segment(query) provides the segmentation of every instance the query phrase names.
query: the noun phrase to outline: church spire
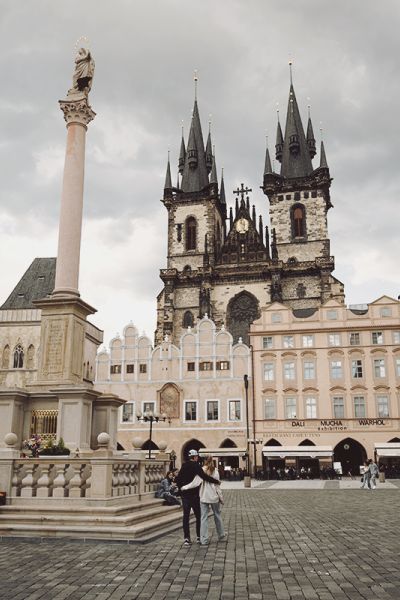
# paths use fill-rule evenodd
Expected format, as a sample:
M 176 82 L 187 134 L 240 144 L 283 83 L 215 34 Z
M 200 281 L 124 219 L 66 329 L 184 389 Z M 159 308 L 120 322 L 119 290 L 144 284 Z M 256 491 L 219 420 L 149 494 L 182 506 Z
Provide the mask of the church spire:
M 311 159 L 313 159 L 316 154 L 316 143 L 314 135 L 312 123 L 310 113 L 310 104 L 308 107 L 308 115 L 307 136 L 307 144 L 309 151 Z
M 220 194 L 220 202 L 221 204 L 226 205 L 226 197 L 225 193 L 224 176 L 223 169 L 222 167 L 221 175 Z
M 267 144 L 266 151 L 265 162 L 264 175 L 271 174 L 272 174 L 272 167 L 271 162 L 268 145 L 268 137 L 267 140 Z
M 214 184 L 217 186 L 218 186 L 218 182 L 216 165 L 215 156 L 215 148 L 213 149 L 212 158 L 212 165 L 210 179 L 210 184 Z
M 170 164 L 170 154 L 168 150 L 168 157 L 166 173 L 164 189 L 165 192 L 168 191 L 172 190 L 172 182 Z
M 320 168 L 324 168 L 328 169 L 328 166 L 325 151 L 323 140 L 321 140 L 320 160 Z
M 178 167 L 179 167 L 179 173 L 182 175 L 184 168 L 186 155 L 186 151 L 184 139 L 183 124 L 182 126 L 182 135 L 180 151 Z
M 208 173 L 210 173 L 212 169 L 213 157 L 213 153 L 211 137 L 211 119 L 209 122 L 209 129 L 206 146 L 205 154 L 205 158 L 207 170 Z
M 291 79 L 286 121 L 285 134 L 283 145 L 281 175 L 286 178 L 304 177 L 311 174 L 313 170 L 309 149 L 306 140 L 298 106 L 291 75 Z
M 195 98 L 193 112 L 186 153 L 182 176 L 181 187 L 182 192 L 197 192 L 202 190 L 209 184 L 203 137 L 197 102 L 197 74 L 195 77 Z
M 283 147 L 283 137 L 281 125 L 279 119 L 279 111 L 277 111 L 278 115 L 277 129 L 276 142 L 275 148 L 276 152 L 275 155 L 277 160 L 280 162 L 282 161 Z

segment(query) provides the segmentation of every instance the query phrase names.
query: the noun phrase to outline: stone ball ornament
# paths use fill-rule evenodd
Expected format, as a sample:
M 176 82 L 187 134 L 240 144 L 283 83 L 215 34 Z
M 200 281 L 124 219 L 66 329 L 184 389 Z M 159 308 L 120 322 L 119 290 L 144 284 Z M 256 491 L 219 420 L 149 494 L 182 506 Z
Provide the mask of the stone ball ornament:
M 132 444 L 133 448 L 138 449 L 140 449 L 143 443 L 143 440 L 139 437 L 134 437 L 132 440 Z
M 108 446 L 110 442 L 111 438 L 109 434 L 105 432 L 101 432 L 97 437 L 97 442 L 99 447 L 108 447 Z
M 17 443 L 18 442 L 18 438 L 16 434 L 11 432 L 7 434 L 6 434 L 4 438 L 4 441 L 6 445 L 10 447 L 14 447 Z
M 161 441 L 158 443 L 158 447 L 161 452 L 165 452 L 165 451 L 167 447 L 167 442 L 163 441 Z

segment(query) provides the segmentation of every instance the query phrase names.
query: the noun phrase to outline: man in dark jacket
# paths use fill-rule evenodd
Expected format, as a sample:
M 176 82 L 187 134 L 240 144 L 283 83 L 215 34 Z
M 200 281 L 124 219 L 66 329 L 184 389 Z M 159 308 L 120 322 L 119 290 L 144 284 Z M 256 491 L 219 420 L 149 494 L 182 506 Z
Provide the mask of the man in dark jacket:
M 203 480 L 219 485 L 221 482 L 206 474 L 198 463 L 199 455 L 197 450 L 191 449 L 188 454 L 189 458 L 182 466 L 176 479 L 176 483 L 181 492 L 183 511 L 183 520 L 184 546 L 191 546 L 189 520 L 191 508 L 193 510 L 196 521 L 196 527 L 197 543 L 200 543 L 200 508 L 199 487 L 188 490 L 181 490 L 182 487 L 192 482 L 197 474 Z

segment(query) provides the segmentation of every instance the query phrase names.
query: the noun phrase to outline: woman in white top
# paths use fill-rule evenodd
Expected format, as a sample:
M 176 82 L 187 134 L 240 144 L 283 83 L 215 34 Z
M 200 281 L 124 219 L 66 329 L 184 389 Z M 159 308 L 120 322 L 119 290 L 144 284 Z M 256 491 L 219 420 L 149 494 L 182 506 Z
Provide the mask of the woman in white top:
M 197 475 L 191 483 L 181 488 L 183 490 L 190 489 L 201 485 L 200 490 L 201 523 L 200 526 L 200 541 L 201 545 L 208 545 L 208 518 L 209 508 L 211 507 L 218 536 L 219 541 L 223 541 L 226 537 L 221 517 L 221 506 L 223 503 L 223 499 L 221 491 L 217 485 L 202 480 Z M 215 467 L 212 456 L 208 456 L 205 461 L 203 469 L 206 474 L 216 479 L 220 479 L 218 471 Z

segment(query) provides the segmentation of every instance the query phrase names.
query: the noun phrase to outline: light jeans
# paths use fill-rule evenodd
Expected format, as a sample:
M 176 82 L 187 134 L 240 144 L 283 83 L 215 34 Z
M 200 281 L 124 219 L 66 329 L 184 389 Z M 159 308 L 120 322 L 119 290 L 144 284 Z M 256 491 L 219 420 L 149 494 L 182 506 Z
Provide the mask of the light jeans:
M 201 510 L 200 538 L 201 544 L 206 544 L 208 541 L 208 519 L 209 507 L 211 507 L 213 512 L 214 520 L 219 540 L 224 537 L 224 529 L 221 517 L 221 506 L 219 502 L 210 504 L 206 503 L 200 502 Z

